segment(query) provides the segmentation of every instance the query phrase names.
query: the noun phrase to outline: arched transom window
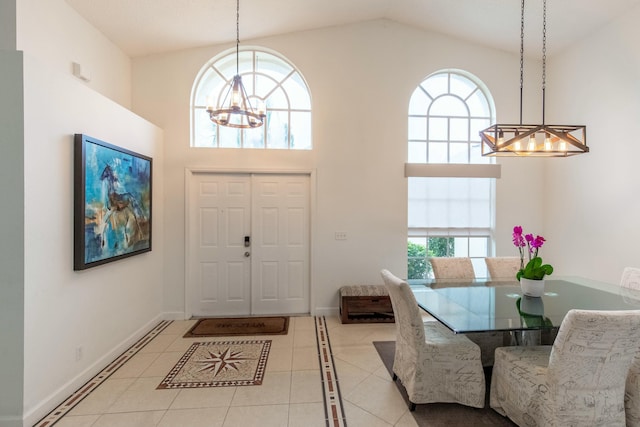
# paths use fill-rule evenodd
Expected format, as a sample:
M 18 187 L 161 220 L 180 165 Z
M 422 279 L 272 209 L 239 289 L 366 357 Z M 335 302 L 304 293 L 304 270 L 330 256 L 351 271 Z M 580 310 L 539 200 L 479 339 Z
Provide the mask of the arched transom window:
M 214 58 L 202 68 L 194 83 L 191 102 L 191 147 L 286 149 L 311 150 L 312 146 L 311 133 L 311 99 L 308 87 L 301 73 L 286 60 L 277 54 L 257 49 L 247 49 L 239 51 L 239 66 L 237 70 L 236 51 L 233 49 Z M 219 105 L 236 71 L 242 76 L 242 81 L 252 102 L 259 100 L 263 102 L 266 108 L 266 120 L 262 127 L 250 129 L 239 129 L 216 125 L 211 121 L 206 111 L 207 105 Z
M 484 89 L 481 83 L 468 74 L 458 70 L 449 70 L 433 74 L 421 82 L 412 95 L 409 107 L 409 163 L 492 163 L 491 157 L 482 157 L 479 132 L 489 126 L 493 117 L 488 90 Z

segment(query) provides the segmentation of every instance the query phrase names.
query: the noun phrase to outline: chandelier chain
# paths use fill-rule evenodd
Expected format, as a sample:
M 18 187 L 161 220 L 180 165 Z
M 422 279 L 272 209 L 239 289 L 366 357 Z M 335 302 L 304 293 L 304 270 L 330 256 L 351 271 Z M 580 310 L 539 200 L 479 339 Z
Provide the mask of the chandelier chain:
M 236 74 L 239 74 L 239 22 L 239 0 L 237 0 L 236 15 L 236 66 L 237 70 Z
M 542 124 L 545 125 L 545 109 L 546 87 L 546 5 L 547 1 L 543 0 L 543 27 L 542 34 L 543 32 L 542 45 L 542 97 L 543 95 L 542 104 Z
M 542 66 L 543 70 L 542 79 L 542 86 L 544 90 L 546 83 L 546 4 L 546 0 L 543 0 L 543 28 L 542 51 Z
M 524 58 L 524 16 L 525 0 L 521 0 L 521 11 L 520 34 L 520 124 L 522 124 L 523 110 L 523 104 L 522 100 L 523 96 L 523 88 Z

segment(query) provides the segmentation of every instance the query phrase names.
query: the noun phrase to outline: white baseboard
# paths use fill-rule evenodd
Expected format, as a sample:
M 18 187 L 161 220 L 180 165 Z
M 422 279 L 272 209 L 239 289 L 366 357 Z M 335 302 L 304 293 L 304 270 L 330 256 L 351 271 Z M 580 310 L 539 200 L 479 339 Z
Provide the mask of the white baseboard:
M 16 424 L 16 427 L 31 427 L 55 408 L 77 390 L 128 349 L 151 330 L 160 322 L 164 320 L 164 316 L 159 314 L 120 343 L 88 367 L 51 394 L 23 416 L 22 424 Z M 2 419 L 0 419 L 0 426 L 5 426 Z M 6 423 L 7 427 L 14 425 Z
M 315 309 L 311 314 L 313 316 L 335 316 L 339 315 L 339 308 L 335 307 L 320 307 Z M 164 312 L 162 316 L 162 320 L 189 320 L 185 316 L 185 312 Z M 281 314 L 287 314 L 285 313 L 278 313 Z
M 164 312 L 162 316 L 163 320 L 173 320 L 171 321 L 178 320 L 187 320 L 185 316 L 185 312 L 183 311 L 179 311 L 181 312 Z
M 339 308 L 337 307 L 316 307 L 314 311 L 313 315 L 318 316 L 323 316 L 327 317 L 334 316 L 338 316 L 339 314 Z

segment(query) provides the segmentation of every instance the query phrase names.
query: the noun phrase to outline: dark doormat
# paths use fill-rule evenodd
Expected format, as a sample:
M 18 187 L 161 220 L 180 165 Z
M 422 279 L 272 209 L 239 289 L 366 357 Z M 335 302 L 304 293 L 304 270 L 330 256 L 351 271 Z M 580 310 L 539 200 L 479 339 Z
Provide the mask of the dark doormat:
M 495 412 L 489 405 L 489 394 L 491 374 L 490 368 L 485 368 L 485 373 L 487 388 L 485 407 L 481 409 L 469 407 L 453 403 L 440 403 L 420 404 L 416 405 L 416 410 L 412 412 L 418 426 L 425 427 L 459 427 L 480 426 L 509 427 L 516 426 L 511 420 Z M 373 344 L 390 375 L 393 376 L 393 363 L 395 351 L 395 341 L 377 341 Z M 408 406 L 409 399 L 404 387 L 398 379 L 395 383 Z
M 247 336 L 258 335 L 286 335 L 288 332 L 289 316 L 275 316 L 273 317 L 251 317 L 229 318 L 207 318 L 199 319 L 196 323 L 184 336 L 184 338 L 227 336 L 236 336 L 243 335 Z

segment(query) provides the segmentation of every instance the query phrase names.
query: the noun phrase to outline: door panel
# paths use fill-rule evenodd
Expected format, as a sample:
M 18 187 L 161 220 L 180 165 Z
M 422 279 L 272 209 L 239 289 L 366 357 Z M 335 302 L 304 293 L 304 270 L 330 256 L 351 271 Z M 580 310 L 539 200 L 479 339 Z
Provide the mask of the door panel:
M 255 175 L 253 181 L 252 202 L 253 206 L 252 285 L 252 310 L 254 314 L 297 313 L 309 313 L 309 177 L 305 175 Z
M 251 188 L 249 175 L 231 175 L 195 174 L 191 184 L 190 205 L 189 274 L 187 286 L 187 311 L 194 315 L 243 315 L 250 314 L 250 258 L 245 257 L 244 236 L 250 234 Z

